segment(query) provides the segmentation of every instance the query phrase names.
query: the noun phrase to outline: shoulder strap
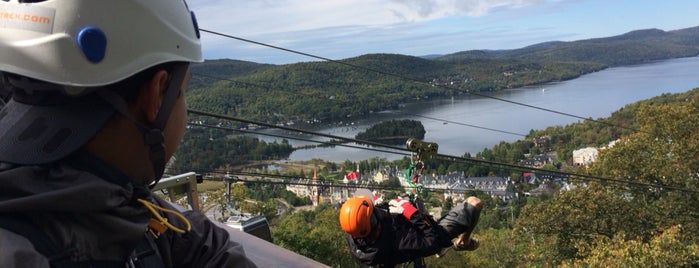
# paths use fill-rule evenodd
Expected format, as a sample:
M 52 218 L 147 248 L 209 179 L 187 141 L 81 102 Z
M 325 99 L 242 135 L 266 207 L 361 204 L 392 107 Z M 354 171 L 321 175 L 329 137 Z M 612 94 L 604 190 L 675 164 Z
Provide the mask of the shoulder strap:
M 130 259 L 129 264 L 136 268 L 164 268 L 165 266 L 160 253 L 156 244 L 153 237 L 146 233 L 137 246 L 132 255 Z

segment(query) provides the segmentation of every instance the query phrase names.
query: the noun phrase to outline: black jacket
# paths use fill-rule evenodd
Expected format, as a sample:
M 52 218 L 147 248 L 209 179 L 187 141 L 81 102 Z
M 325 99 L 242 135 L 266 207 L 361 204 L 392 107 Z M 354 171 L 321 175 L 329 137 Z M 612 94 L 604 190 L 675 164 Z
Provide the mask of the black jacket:
M 143 239 L 151 214 L 136 198 L 141 198 L 167 208 L 172 208 L 169 203 L 154 195 L 143 185 L 136 185 L 121 172 L 87 155 L 79 155 L 60 162 L 38 166 L 11 166 L 0 163 L 0 219 L 11 219 L 16 223 L 25 224 L 35 230 L 41 230 L 42 235 L 21 235 L 0 223 L 0 267 L 49 267 L 49 259 L 37 250 L 41 244 L 50 245 L 55 256 L 68 256 L 72 261 L 125 262 Z M 189 211 L 182 213 L 191 221 L 192 228 L 189 233 L 179 234 L 169 230 L 154 241 L 165 267 L 251 267 L 255 265 L 245 256 L 242 246 L 229 240 L 228 233 L 211 222 L 200 212 Z M 172 225 L 183 226 L 182 221 L 173 215 L 161 213 Z
M 360 261 L 368 265 L 386 267 L 393 267 L 398 264 L 413 261 L 420 258 L 436 254 L 443 248 L 452 244 L 449 234 L 439 225 L 434 220 L 432 216 L 424 214 L 419 211 L 413 214 L 409 221 L 402 214 L 390 214 L 386 208 L 382 206 L 375 206 L 374 213 L 378 219 L 381 226 L 381 231 L 375 242 L 370 239 L 360 238 L 354 238 L 347 234 L 347 241 L 352 255 Z

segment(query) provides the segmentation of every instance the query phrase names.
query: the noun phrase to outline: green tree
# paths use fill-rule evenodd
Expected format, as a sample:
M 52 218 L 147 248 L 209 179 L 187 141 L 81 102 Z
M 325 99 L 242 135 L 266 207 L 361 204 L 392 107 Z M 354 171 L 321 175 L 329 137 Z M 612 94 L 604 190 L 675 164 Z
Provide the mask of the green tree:
M 433 268 L 447 268 L 458 267 L 462 268 L 477 267 L 481 268 L 518 267 L 524 267 L 526 262 L 522 257 L 528 248 L 529 244 L 519 244 L 514 242 L 517 241 L 516 234 L 507 229 L 486 229 L 477 232 L 473 235 L 482 241 L 479 248 L 475 251 L 449 251 L 443 258 L 437 258 L 433 256 L 425 258 L 426 266 Z
M 277 216 L 278 206 L 276 199 L 268 199 L 267 201 L 263 202 L 258 201 L 253 203 L 245 203 L 248 205 L 243 206 L 245 211 L 255 215 L 263 215 L 270 223 Z
M 226 199 L 225 196 L 225 188 L 220 188 L 222 189 L 213 190 L 205 192 L 204 195 L 206 197 L 201 205 L 204 212 L 205 212 L 211 209 L 214 209 L 219 212 L 220 218 L 217 220 L 221 220 L 226 218 L 228 212 Z
M 273 230 L 273 236 L 275 243 L 283 247 L 325 264 L 336 267 L 358 267 L 357 262 L 349 255 L 347 244 L 345 238 L 345 234 L 340 227 L 338 216 L 339 210 L 327 204 L 319 205 L 314 211 L 300 211 L 284 218 L 281 222 L 278 227 Z
M 249 198 L 248 191 L 247 187 L 243 184 L 237 183 L 235 183 L 231 185 L 230 198 L 232 205 L 234 209 L 241 210 L 242 208 L 243 203 Z
M 420 121 L 405 119 L 407 120 L 392 120 L 379 123 L 370 127 L 366 130 L 357 134 L 355 137 L 356 139 L 369 141 L 392 145 L 404 145 L 409 138 L 423 139 L 426 132 L 423 125 Z

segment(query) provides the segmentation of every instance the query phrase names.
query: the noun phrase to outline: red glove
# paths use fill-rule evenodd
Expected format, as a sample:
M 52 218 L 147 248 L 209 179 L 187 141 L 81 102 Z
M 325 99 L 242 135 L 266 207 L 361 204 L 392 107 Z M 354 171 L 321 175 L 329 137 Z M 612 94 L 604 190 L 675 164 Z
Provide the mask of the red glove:
M 395 214 L 401 214 L 406 218 L 409 220 L 414 213 L 417 212 L 417 208 L 415 207 L 407 200 L 399 198 L 390 201 L 389 204 L 389 209 L 390 213 Z

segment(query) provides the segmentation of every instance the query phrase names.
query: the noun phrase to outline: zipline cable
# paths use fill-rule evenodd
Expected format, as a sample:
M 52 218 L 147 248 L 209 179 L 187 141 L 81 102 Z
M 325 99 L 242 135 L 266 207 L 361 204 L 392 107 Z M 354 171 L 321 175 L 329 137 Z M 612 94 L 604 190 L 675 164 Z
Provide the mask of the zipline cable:
M 505 167 L 517 170 L 532 171 L 536 171 L 548 174 L 552 174 L 564 176 L 570 176 L 582 178 L 604 182 L 609 182 L 617 184 L 635 185 L 641 187 L 650 187 L 658 189 L 664 189 L 699 194 L 699 190 L 695 190 L 679 187 L 638 182 L 608 178 L 584 174 L 580 174 L 558 171 L 554 171 L 538 168 L 527 167 L 504 163 L 472 158 L 459 157 L 441 154 L 437 154 L 435 158 L 438 158 L 446 161 L 457 162 L 477 163 L 490 166 Z M 404 151 L 411 152 L 406 148 L 402 148 L 374 142 L 348 138 L 334 135 L 304 130 L 270 124 L 251 120 L 243 119 L 206 112 L 188 109 L 189 113 L 205 116 L 215 117 L 216 118 L 230 120 L 263 126 L 271 128 L 276 128 L 296 132 L 300 132 L 308 134 L 326 137 L 338 140 L 343 140 L 353 142 L 359 144 L 365 144 L 373 146 L 386 148 L 398 151 Z M 368 149 L 362 147 L 359 149 Z
M 238 178 L 233 181 L 279 185 L 317 186 L 319 187 L 340 188 L 348 188 L 352 189 L 359 188 L 363 188 L 385 190 L 393 190 L 402 191 L 406 189 L 403 187 L 394 187 L 382 185 L 370 184 L 335 183 L 331 182 L 316 183 L 310 182 L 311 183 L 301 182 L 287 181 L 283 179 L 296 180 L 301 180 L 312 181 L 312 178 L 287 175 L 262 173 L 239 171 L 222 172 L 216 171 L 206 173 L 210 174 L 218 174 L 223 176 L 230 175 L 236 175 L 252 177 L 271 178 L 277 178 L 283 181 L 276 181 L 248 179 L 244 179 Z M 479 189 L 453 189 L 433 187 L 423 187 L 423 189 L 427 189 L 433 191 L 442 191 L 465 192 Z M 223 179 L 216 179 L 204 178 L 204 180 L 219 181 L 223 181 Z
M 401 112 L 396 112 L 394 113 L 408 115 L 410 116 L 423 118 L 441 122 L 444 122 L 459 125 L 475 128 L 485 130 L 496 132 L 513 135 L 518 136 L 525 137 L 528 135 L 524 134 L 507 131 L 491 128 L 479 126 L 478 125 L 468 124 L 460 122 L 443 119 L 428 116 L 411 113 Z
M 244 130 L 225 127 L 216 126 L 196 123 L 188 123 L 188 125 L 203 127 L 208 128 L 213 128 L 222 130 L 233 131 L 251 134 L 268 136 L 273 137 L 285 139 L 291 139 L 308 142 L 317 143 L 333 146 L 338 146 L 350 148 L 361 149 L 379 152 L 397 154 L 401 154 L 405 156 L 409 156 L 410 154 L 393 151 L 383 150 L 375 148 L 359 146 L 350 145 L 332 141 L 322 141 L 282 135 L 270 133 L 263 133 L 255 131 Z

